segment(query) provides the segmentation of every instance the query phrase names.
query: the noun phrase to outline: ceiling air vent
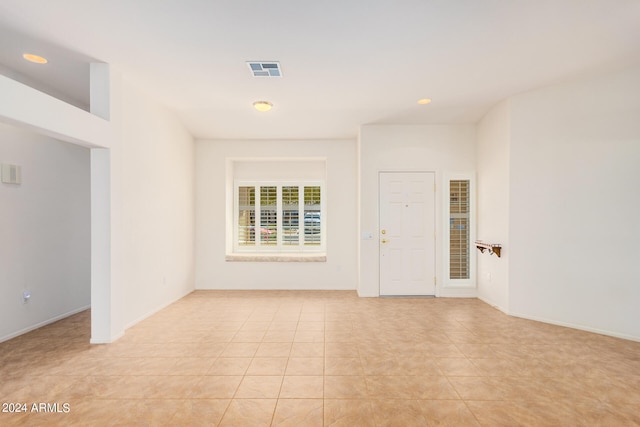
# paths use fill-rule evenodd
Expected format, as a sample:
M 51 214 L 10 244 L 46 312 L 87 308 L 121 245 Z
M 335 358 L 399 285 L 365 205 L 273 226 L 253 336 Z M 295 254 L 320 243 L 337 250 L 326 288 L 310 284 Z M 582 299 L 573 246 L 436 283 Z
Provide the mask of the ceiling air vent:
M 254 77 L 281 77 L 282 74 L 279 62 L 275 61 L 248 61 L 247 63 Z

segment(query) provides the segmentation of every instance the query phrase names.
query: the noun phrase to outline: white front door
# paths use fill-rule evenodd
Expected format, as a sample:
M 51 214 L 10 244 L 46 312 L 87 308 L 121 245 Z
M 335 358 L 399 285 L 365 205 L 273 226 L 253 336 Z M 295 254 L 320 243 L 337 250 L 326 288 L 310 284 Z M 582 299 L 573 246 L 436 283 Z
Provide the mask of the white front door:
M 380 172 L 379 177 L 380 224 L 379 235 L 380 259 L 380 295 L 435 295 L 435 177 L 433 172 Z

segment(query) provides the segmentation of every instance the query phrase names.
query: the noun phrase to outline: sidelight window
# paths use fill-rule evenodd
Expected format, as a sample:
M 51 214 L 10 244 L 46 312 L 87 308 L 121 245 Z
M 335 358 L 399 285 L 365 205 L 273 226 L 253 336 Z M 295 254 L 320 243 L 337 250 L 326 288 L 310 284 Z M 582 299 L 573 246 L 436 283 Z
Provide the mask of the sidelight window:
M 475 236 L 475 202 L 473 173 L 457 173 L 455 174 L 444 174 L 443 206 L 444 220 L 444 237 L 443 242 L 444 254 L 445 287 L 460 288 L 470 288 L 475 287 L 475 276 L 476 262 L 474 242 Z

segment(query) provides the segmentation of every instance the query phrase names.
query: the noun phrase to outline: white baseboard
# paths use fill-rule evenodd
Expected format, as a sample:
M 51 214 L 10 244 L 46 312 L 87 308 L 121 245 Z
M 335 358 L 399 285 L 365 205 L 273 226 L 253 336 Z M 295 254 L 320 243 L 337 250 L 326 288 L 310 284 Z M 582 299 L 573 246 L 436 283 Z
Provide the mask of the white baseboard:
M 514 313 L 501 307 L 482 297 L 477 297 L 482 301 L 507 315 L 511 316 L 544 323 L 585 331 L 627 340 L 640 342 L 640 337 L 614 332 L 596 328 L 588 327 L 583 325 L 579 325 L 567 322 L 560 322 L 555 320 L 534 316 L 526 315 L 519 313 Z
M 77 309 L 58 315 L 54 317 L 22 329 L 2 337 L 0 337 L 0 342 L 3 342 L 24 334 L 45 326 L 52 323 L 65 318 L 89 309 L 91 305 L 87 305 Z
M 570 328 L 599 334 L 632 341 L 640 342 L 640 337 L 610 331 L 571 323 L 567 322 L 561 322 L 554 320 L 533 316 L 526 315 L 518 313 L 506 313 L 515 317 L 526 319 L 554 325 Z
M 330 287 L 322 286 L 311 286 L 306 288 L 300 287 L 300 283 L 289 284 L 281 284 L 277 285 L 271 284 L 256 285 L 255 282 L 251 284 L 238 284 L 231 287 L 224 285 L 220 286 L 216 284 L 212 285 L 198 285 L 194 290 L 198 291 L 202 290 L 235 291 L 358 291 L 352 284 L 335 284 Z
M 359 290 L 361 289 L 356 289 L 356 294 L 357 292 L 358 297 L 364 298 L 379 297 L 379 294 L 377 293 L 372 293 L 364 291 Z
M 491 301 L 485 298 L 478 296 L 477 298 L 487 304 L 498 310 L 507 315 L 511 315 L 510 314 L 507 310 L 500 306 L 495 304 Z
M 195 291 L 195 289 L 191 289 L 178 297 L 153 309 L 150 311 L 125 325 L 124 330 L 128 329 L 157 313 L 172 304 L 178 301 L 191 293 Z
M 125 335 L 124 331 L 122 331 L 111 338 L 109 339 L 97 339 L 91 338 L 90 340 L 90 344 L 110 344 L 116 341 Z
M 176 298 L 155 308 L 134 320 L 125 325 L 124 330 L 118 333 L 112 337 L 106 339 L 102 339 L 92 338 L 90 341 L 91 344 L 109 344 L 113 343 L 124 336 L 126 334 L 126 330 L 132 327 L 155 314 L 172 304 L 188 295 L 195 290 L 191 289 L 183 293 L 183 294 Z
M 449 287 L 438 287 L 436 296 L 446 298 L 477 298 L 477 288 Z

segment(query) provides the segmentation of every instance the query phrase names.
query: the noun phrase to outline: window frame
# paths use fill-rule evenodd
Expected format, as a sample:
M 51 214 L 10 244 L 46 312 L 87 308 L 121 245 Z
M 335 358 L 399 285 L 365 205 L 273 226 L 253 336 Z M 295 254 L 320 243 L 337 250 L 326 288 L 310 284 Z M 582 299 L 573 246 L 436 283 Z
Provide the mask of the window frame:
M 252 254 L 289 255 L 300 255 L 305 254 L 321 255 L 326 253 L 327 217 L 325 183 L 321 180 L 246 180 L 234 180 L 233 191 L 233 210 L 232 245 L 234 254 L 248 255 Z M 243 245 L 239 244 L 240 230 L 240 187 L 254 187 L 255 201 L 255 215 L 256 221 L 254 225 L 255 229 L 261 228 L 260 220 L 260 187 L 276 187 L 276 244 L 263 244 L 261 237 L 255 236 L 253 245 Z M 305 244 L 304 235 L 304 218 L 305 214 L 304 187 L 320 187 L 320 241 L 318 245 Z M 298 187 L 298 233 L 299 239 L 297 244 L 284 244 L 283 235 L 284 221 L 283 196 L 282 187 Z
M 476 288 L 476 258 L 477 256 L 474 243 L 476 238 L 476 194 L 475 173 L 444 173 L 443 178 L 442 213 L 443 221 L 442 225 L 443 229 L 443 267 L 444 279 L 443 287 L 448 288 Z M 451 248 L 450 241 L 451 236 L 450 229 L 450 201 L 451 181 L 462 181 L 469 181 L 469 239 L 468 243 L 469 265 L 469 278 L 461 279 L 453 279 L 450 275 Z

